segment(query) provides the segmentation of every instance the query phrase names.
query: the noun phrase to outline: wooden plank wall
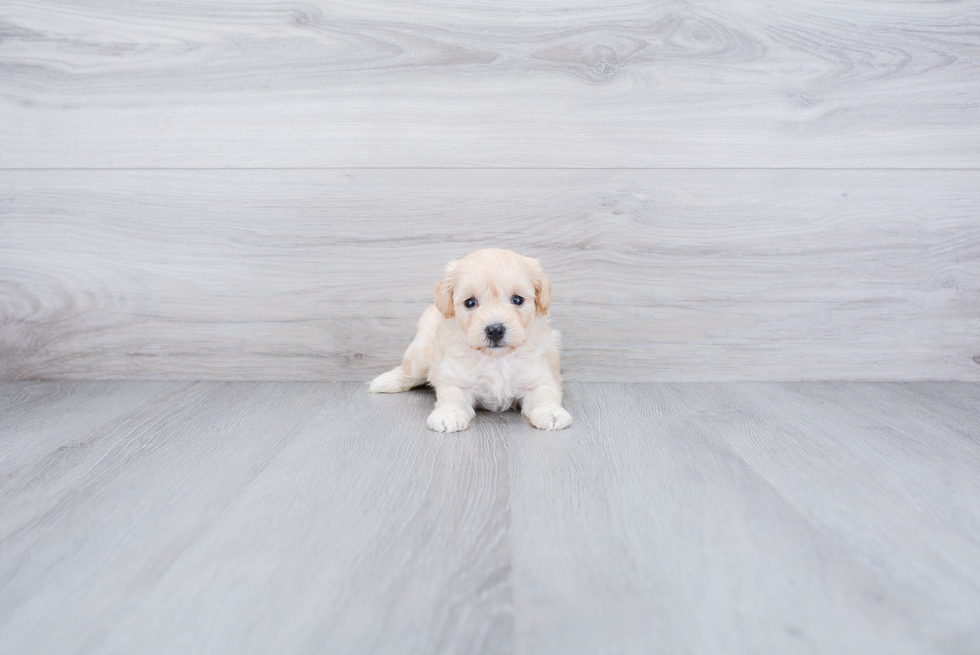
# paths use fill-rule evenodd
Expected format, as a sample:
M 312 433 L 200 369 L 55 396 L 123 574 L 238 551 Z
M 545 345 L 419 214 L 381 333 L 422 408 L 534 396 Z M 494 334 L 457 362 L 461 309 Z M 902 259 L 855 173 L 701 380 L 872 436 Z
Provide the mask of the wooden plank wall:
M 445 262 L 482 246 L 506 246 L 542 259 L 555 282 L 554 324 L 566 334 L 564 368 L 570 380 L 980 379 L 980 3 L 802 1 L 786 6 L 755 2 L 438 1 L 324 3 L 31 0 L 0 7 L 0 378 L 160 378 L 365 380 L 396 362 Z

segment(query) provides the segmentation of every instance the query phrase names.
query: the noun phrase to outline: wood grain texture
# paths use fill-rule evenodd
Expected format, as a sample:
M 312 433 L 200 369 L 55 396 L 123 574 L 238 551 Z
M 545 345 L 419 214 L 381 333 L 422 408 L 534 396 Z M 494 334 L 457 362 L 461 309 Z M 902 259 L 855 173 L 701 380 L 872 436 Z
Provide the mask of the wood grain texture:
M 426 392 L 386 398 L 368 395 L 362 385 L 291 383 L 36 383 L 1 387 L 0 402 L 16 406 L 0 410 L 0 463 L 0 650 L 6 653 L 121 652 L 133 653 L 313 653 L 506 653 L 511 642 L 510 559 L 507 535 L 507 456 L 502 444 L 501 417 L 485 416 L 465 440 L 433 436 L 423 425 L 433 398 Z M 114 412 L 89 407 L 114 404 Z
M 483 246 L 509 247 L 541 258 L 554 283 L 553 324 L 565 334 L 563 366 L 569 380 L 620 381 L 754 379 L 980 379 L 980 220 L 980 171 L 665 171 L 306 170 L 298 171 L 10 171 L 0 173 L 0 378 L 324 379 L 365 381 L 398 362 L 446 262 Z
M 368 395 L 362 383 L 66 382 L 0 383 L 0 651 L 14 653 L 344 653 L 721 653 L 972 653 L 980 649 L 980 418 L 976 383 L 822 383 L 568 384 L 566 404 L 577 422 L 561 434 L 533 431 L 517 413 L 479 413 L 470 431 L 452 435 L 431 434 L 422 424 L 434 396 L 425 390 L 390 396 Z
M 812 0 L 782 4 L 758 1 L 498 2 L 329 2 L 275 3 L 241 0 L 131 2 L 30 0 L 3 3 L 0 18 L 0 167 L 388 167 L 392 166 L 571 167 L 826 167 L 977 168 L 980 164 L 980 7 L 974 2 L 847 2 Z
M 949 402 L 943 395 L 950 389 L 977 398 L 978 385 L 786 384 L 728 384 L 668 385 L 570 385 L 566 402 L 576 422 L 567 434 L 544 434 L 516 427 L 511 436 L 515 618 L 517 653 L 967 653 L 980 649 L 980 449 L 980 413 Z

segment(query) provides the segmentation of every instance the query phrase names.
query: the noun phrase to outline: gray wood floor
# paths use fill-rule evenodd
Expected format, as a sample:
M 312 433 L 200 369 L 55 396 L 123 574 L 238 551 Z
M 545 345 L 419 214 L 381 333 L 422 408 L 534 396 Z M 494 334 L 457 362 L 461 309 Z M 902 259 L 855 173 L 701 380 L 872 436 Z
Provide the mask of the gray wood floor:
M 7 382 L 0 392 L 0 653 L 41 653 L 976 653 L 980 647 L 980 385 L 972 383 L 807 383 L 569 384 L 566 400 L 576 425 L 561 433 L 534 432 L 516 414 L 479 414 L 471 431 L 452 435 L 431 434 L 422 423 L 433 397 L 426 389 L 395 396 L 370 396 L 359 383 Z

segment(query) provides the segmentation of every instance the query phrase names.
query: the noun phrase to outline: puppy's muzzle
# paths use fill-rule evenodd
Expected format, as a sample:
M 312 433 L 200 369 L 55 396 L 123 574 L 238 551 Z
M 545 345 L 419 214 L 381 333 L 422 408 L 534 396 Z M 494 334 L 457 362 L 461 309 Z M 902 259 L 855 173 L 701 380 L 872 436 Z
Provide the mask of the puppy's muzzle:
M 503 324 L 498 323 L 496 324 L 488 325 L 485 329 L 486 338 L 490 343 L 492 347 L 499 347 L 506 333 L 506 329 Z

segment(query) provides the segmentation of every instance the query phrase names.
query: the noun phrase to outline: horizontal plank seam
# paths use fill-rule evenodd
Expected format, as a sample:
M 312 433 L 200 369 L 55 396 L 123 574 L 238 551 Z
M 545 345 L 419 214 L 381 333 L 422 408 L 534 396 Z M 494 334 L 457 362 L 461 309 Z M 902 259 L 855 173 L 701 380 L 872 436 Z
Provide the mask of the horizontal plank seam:
M 318 167 L 314 166 L 292 167 L 219 167 L 70 167 L 0 168 L 0 172 L 89 171 L 250 171 L 381 170 L 471 170 L 504 171 L 538 170 L 545 171 L 668 171 L 680 170 L 701 171 L 887 171 L 926 171 L 975 172 L 980 171 L 980 167 L 973 168 L 957 167 L 946 168 L 928 167 L 559 167 L 491 167 L 417 166 L 390 167 L 376 166 L 338 166 Z

